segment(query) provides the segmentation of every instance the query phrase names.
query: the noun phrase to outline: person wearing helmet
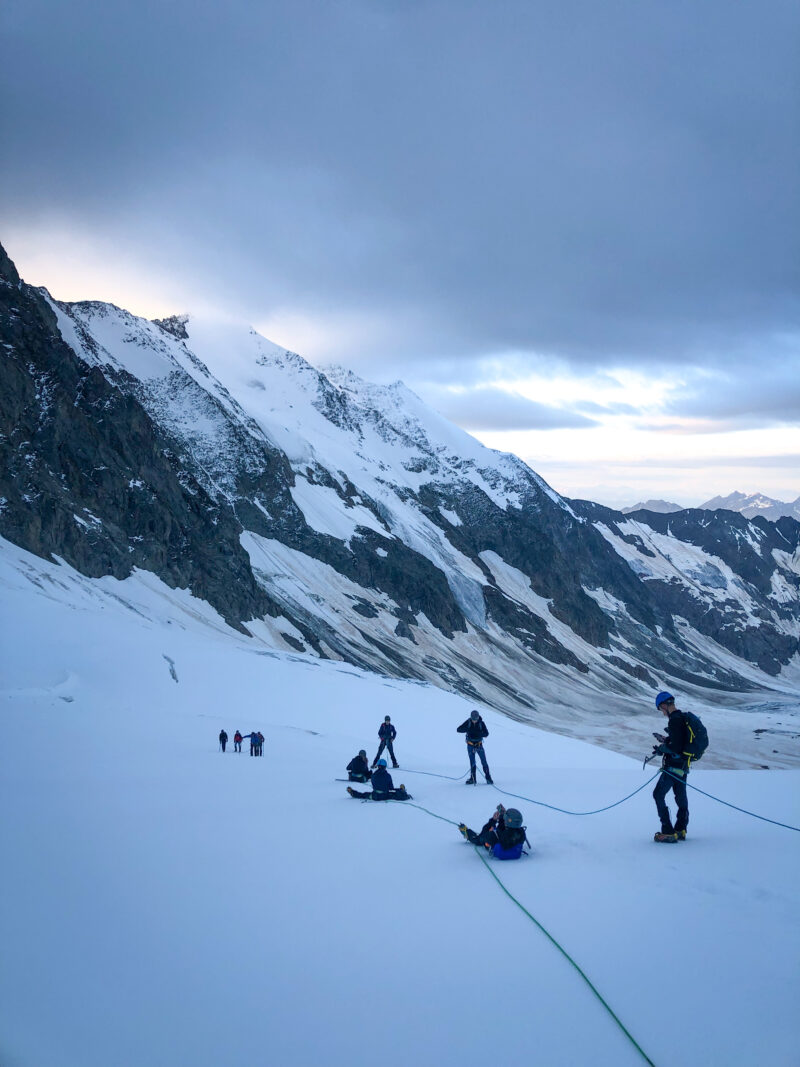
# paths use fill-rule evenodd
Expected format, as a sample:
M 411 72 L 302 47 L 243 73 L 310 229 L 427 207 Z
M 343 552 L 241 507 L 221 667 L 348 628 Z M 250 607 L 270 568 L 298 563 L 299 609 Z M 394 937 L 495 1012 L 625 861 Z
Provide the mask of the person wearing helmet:
M 458 826 L 459 830 L 468 842 L 479 847 L 483 847 L 499 860 L 519 859 L 523 853 L 523 845 L 527 842 L 526 829 L 523 825 L 522 813 L 516 808 L 506 809 L 500 804 L 478 835 L 463 823 Z
M 371 779 L 373 788 L 371 792 L 359 792 L 348 786 L 347 791 L 351 797 L 362 799 L 383 800 L 407 800 L 412 799 L 402 783 L 398 789 L 394 787 L 392 779 L 388 771 L 385 759 L 379 759 Z
M 393 741 L 396 736 L 396 730 L 392 723 L 389 715 L 386 715 L 379 729 L 378 734 L 380 741 L 379 747 L 376 755 L 372 763 L 372 767 L 375 768 L 384 749 L 388 749 L 389 754 L 392 760 L 393 769 L 399 766 L 393 750 Z
M 655 698 L 655 706 L 667 719 L 666 734 L 654 733 L 658 743 L 653 752 L 662 756 L 662 772 L 653 792 L 654 798 L 662 829 L 653 836 L 656 842 L 675 842 L 685 840 L 689 818 L 689 813 L 686 780 L 688 773 L 689 762 L 685 755 L 688 744 L 689 731 L 685 714 L 676 707 L 674 695 L 662 690 Z M 671 789 L 678 808 L 674 825 L 665 799 Z
M 363 783 L 368 782 L 371 778 L 371 773 L 368 762 L 366 751 L 362 749 L 350 762 L 347 766 L 348 776 L 348 781 Z
M 457 732 L 466 734 L 467 749 L 470 765 L 470 776 L 466 779 L 466 784 L 476 784 L 476 753 L 479 755 L 487 784 L 494 784 L 491 776 L 483 747 L 483 739 L 488 736 L 489 731 L 477 710 L 473 710 L 468 719 L 457 728 Z

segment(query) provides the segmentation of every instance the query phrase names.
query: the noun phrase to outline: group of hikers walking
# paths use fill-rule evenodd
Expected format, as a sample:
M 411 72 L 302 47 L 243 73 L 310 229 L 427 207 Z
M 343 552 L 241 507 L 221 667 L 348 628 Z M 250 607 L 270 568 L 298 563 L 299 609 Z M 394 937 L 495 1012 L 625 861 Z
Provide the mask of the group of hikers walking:
M 242 752 L 242 744 L 244 740 L 249 740 L 250 750 L 250 756 L 263 756 L 263 746 L 265 739 L 264 735 L 259 731 L 254 731 L 244 735 L 237 729 L 234 735 L 234 751 L 238 752 Z M 219 742 L 221 751 L 225 753 L 228 740 L 228 734 L 223 728 L 219 735 Z
M 661 826 L 654 836 L 656 842 L 671 843 L 686 840 L 689 815 L 686 780 L 692 763 L 701 758 L 708 744 L 707 731 L 697 716 L 677 709 L 672 693 L 661 691 L 655 698 L 656 709 L 668 720 L 665 733 L 654 733 L 657 743 L 645 763 L 658 754 L 662 760 L 662 771 L 653 793 Z M 413 799 L 402 784 L 396 789 L 382 753 L 387 748 L 394 768 L 399 768 L 393 746 L 397 732 L 388 714 L 378 730 L 379 746 L 375 759 L 369 764 L 364 748 L 347 765 L 348 781 L 372 786 L 371 791 L 358 791 L 351 786 L 346 788 L 351 797 L 380 801 Z M 471 844 L 483 846 L 499 859 L 518 859 L 527 840 L 522 814 L 516 808 L 506 809 L 500 804 L 478 834 L 462 823 L 458 829 Z M 489 736 L 488 728 L 476 709 L 456 730 L 465 735 L 469 765 L 468 785 L 477 783 L 477 761 L 479 757 L 487 784 L 494 785 L 482 742 Z M 676 817 L 673 823 L 666 799 L 671 790 L 677 805 Z

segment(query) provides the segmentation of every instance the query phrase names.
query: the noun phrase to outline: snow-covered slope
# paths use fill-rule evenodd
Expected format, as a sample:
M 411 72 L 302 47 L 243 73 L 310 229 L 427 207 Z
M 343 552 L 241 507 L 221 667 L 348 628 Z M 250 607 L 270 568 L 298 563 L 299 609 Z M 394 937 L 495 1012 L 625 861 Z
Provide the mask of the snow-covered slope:
M 658 846 L 650 787 L 603 814 L 577 818 L 530 803 L 533 799 L 577 812 L 605 807 L 646 783 L 652 771 L 622 756 L 535 729 L 487 710 L 487 753 L 498 788 L 465 789 L 466 751 L 455 729 L 472 706 L 457 695 L 293 653 L 279 653 L 230 629 L 207 604 L 145 572 L 95 579 L 4 545 L 0 589 L 9 627 L 2 645 L 1 851 L 5 860 L 0 918 L 0 1060 L 11 1067 L 197 1067 L 328 1064 L 338 1067 L 375 1055 L 388 1067 L 436 1064 L 632 1067 L 645 1061 L 565 958 L 504 892 L 446 819 L 479 827 L 500 800 L 521 808 L 534 851 L 529 858 L 491 867 L 511 894 L 569 952 L 654 1064 L 688 1067 L 791 1067 L 798 1047 L 798 833 L 742 815 L 693 791 L 689 839 L 680 845 Z M 702 767 L 690 780 L 705 791 L 780 822 L 800 825 L 798 772 L 714 771 Z M 371 754 L 384 713 L 397 725 L 398 773 L 419 806 L 359 804 L 334 780 L 360 746 Z M 217 751 L 221 727 L 266 734 L 264 759 Z M 705 713 L 713 745 L 723 732 L 724 714 Z M 672 1018 L 691 1009 L 691 1035 Z
M 0 534 L 44 558 L 61 558 L 92 579 L 147 571 L 203 600 L 231 626 L 272 648 L 308 653 L 397 677 L 429 681 L 536 724 L 577 736 L 599 737 L 618 750 L 638 751 L 649 732 L 647 718 L 654 691 L 668 685 L 710 704 L 751 709 L 765 703 L 792 704 L 797 690 L 800 525 L 788 519 L 774 525 L 701 512 L 628 519 L 595 505 L 563 500 L 517 458 L 489 450 L 426 407 L 401 384 L 374 386 L 337 367 L 325 373 L 247 329 L 184 317 L 152 323 L 105 303 L 63 304 L 23 284 L 7 260 L 0 263 L 0 319 L 5 345 L 0 375 Z M 718 748 L 718 759 L 753 761 L 752 746 Z

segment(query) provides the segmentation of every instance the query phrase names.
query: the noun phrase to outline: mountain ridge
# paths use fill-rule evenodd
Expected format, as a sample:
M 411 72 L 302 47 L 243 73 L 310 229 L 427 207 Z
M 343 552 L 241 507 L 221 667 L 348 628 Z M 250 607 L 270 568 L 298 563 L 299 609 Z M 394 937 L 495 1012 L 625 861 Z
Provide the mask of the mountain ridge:
M 235 628 L 279 648 L 347 661 L 384 674 L 433 682 L 504 711 L 563 731 L 576 730 L 574 709 L 601 691 L 633 713 L 656 685 L 682 686 L 711 699 L 792 687 L 798 649 L 800 586 L 800 525 L 789 518 L 775 524 L 695 510 L 647 520 L 561 497 L 517 457 L 492 451 L 429 409 L 401 383 L 374 386 L 343 368 L 319 369 L 247 328 L 225 327 L 185 315 L 152 322 L 98 301 L 63 303 L 22 283 L 6 265 L 1 296 L 6 400 L 0 402 L 4 457 L 0 534 L 41 557 L 61 557 L 85 574 L 124 577 L 140 566 L 206 600 Z

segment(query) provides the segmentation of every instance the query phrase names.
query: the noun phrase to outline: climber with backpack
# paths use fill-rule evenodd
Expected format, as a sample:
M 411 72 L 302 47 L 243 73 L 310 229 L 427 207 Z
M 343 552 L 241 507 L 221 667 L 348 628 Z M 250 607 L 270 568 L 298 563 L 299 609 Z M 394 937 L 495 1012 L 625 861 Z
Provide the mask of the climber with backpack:
M 464 838 L 473 845 L 483 847 L 496 858 L 502 860 L 519 859 L 523 853 L 523 845 L 528 842 L 521 812 L 516 808 L 505 809 L 501 803 L 479 833 L 477 834 L 462 823 L 458 828 Z
M 708 745 L 707 731 L 698 717 L 692 713 L 686 713 L 676 707 L 674 695 L 662 690 L 655 698 L 656 707 L 667 719 L 666 734 L 654 733 L 657 743 L 651 755 L 662 755 L 662 771 L 653 793 L 662 829 L 654 835 L 654 841 L 670 843 L 685 840 L 689 818 L 688 799 L 686 782 L 691 764 L 701 758 Z M 665 799 L 671 789 L 678 808 L 674 826 Z

